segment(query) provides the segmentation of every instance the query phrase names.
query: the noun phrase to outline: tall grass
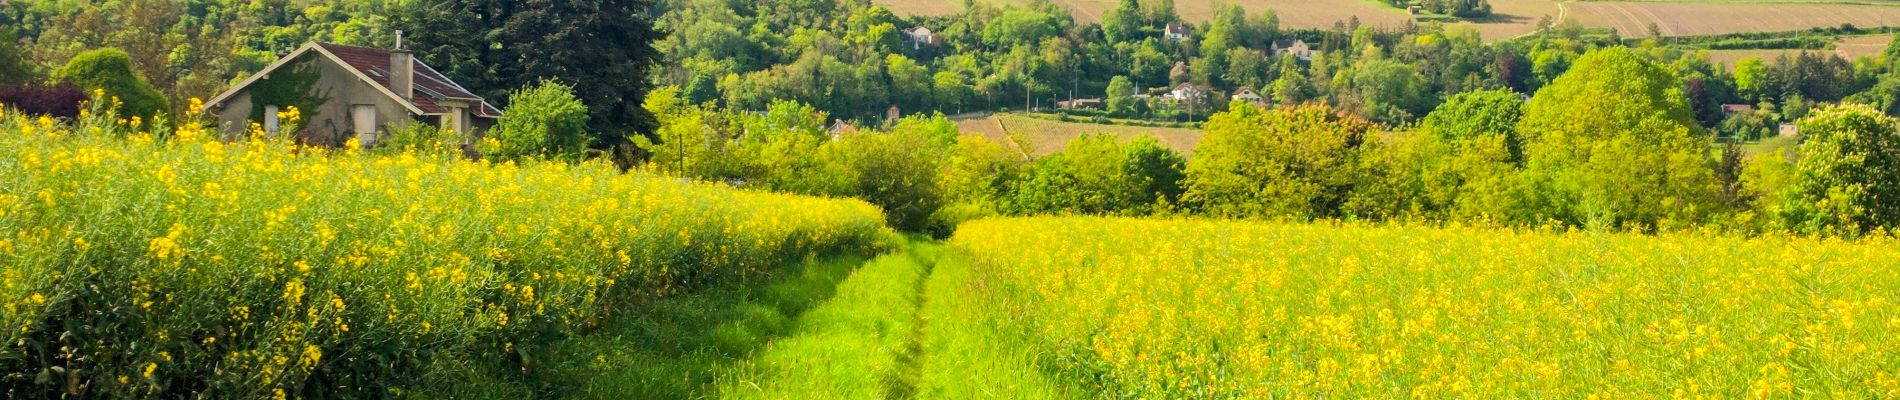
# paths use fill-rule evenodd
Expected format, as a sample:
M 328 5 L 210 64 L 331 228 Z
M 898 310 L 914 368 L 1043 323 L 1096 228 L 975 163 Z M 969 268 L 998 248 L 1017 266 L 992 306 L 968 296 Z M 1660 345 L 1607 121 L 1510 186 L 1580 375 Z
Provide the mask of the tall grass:
M 12 397 L 98 396 L 121 397 L 206 395 L 211 397 L 388 396 L 431 378 L 432 365 L 490 358 L 525 370 L 541 364 L 543 344 L 589 329 L 651 298 L 744 279 L 810 253 L 871 248 L 888 236 L 878 209 L 863 203 L 748 192 L 615 170 L 608 165 L 551 163 L 489 164 L 418 150 L 387 157 L 303 147 L 255 136 L 238 142 L 215 141 L 210 130 L 190 124 L 176 130 L 135 128 L 163 123 L 116 121 L 98 107 L 74 125 L 11 114 L 0 116 L 0 335 L 0 390 Z
M 1427 398 L 1592 397 L 1780 398 L 1784 397 L 1889 398 L 1900 392 L 1900 269 L 1900 254 L 1893 239 L 1732 238 L 1691 234 L 1641 235 L 1521 232 L 1466 228 L 1069 218 L 983 220 L 961 226 L 951 245 L 973 256 L 977 276 L 1001 287 L 983 307 L 1024 310 L 1021 333 L 1039 344 L 1037 361 L 1102 393 L 1138 398 L 1423 397 Z

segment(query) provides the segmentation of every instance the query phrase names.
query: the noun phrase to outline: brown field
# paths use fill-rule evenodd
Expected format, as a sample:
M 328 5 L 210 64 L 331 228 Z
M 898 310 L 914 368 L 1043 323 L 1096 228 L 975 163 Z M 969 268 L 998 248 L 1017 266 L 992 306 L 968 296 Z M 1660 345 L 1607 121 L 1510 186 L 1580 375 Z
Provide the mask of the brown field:
M 1220 4 L 1238 4 L 1250 12 L 1260 12 L 1271 8 L 1278 13 L 1282 26 L 1293 28 L 1328 28 L 1339 22 L 1358 16 L 1363 24 L 1392 28 L 1400 27 L 1411 19 L 1400 10 L 1381 6 L 1365 0 L 1176 0 L 1176 9 L 1184 19 L 1194 22 L 1205 21 L 1212 16 Z M 961 0 L 875 0 L 872 2 L 888 7 L 895 13 L 902 15 L 944 15 L 962 11 Z M 1101 15 L 1118 4 L 1118 0 L 1052 0 L 1073 10 L 1077 22 L 1099 22 Z M 1500 0 L 1504 2 L 1549 2 L 1546 0 Z M 978 0 L 996 4 L 1008 4 L 1010 0 Z M 1536 23 L 1533 16 L 1529 24 Z
M 1894 37 L 1886 35 L 1861 36 L 1845 37 L 1836 42 L 1834 50 L 1714 50 L 1708 52 L 1711 62 L 1723 65 L 1732 70 L 1736 62 L 1748 58 L 1758 58 L 1771 63 L 1782 55 L 1795 56 L 1805 51 L 1823 52 L 1835 54 L 1847 59 L 1852 60 L 1868 56 L 1879 55 L 1892 41 Z
M 1056 121 L 1011 114 L 999 114 L 981 118 L 963 119 L 956 122 L 965 135 L 979 135 L 999 143 L 1012 143 L 1010 136 L 1018 133 L 1027 140 L 1034 156 L 1044 156 L 1062 151 L 1070 141 L 1084 134 L 1096 133 L 1109 134 L 1127 140 L 1142 136 L 1153 136 L 1165 146 L 1185 154 L 1191 153 L 1201 138 L 1202 132 L 1196 129 L 1129 126 Z
M 1833 27 L 1848 23 L 1863 27 L 1872 27 L 1900 25 L 1900 7 L 1856 4 L 1765 4 L 1614 2 L 1577 2 L 1564 4 L 1570 18 L 1586 26 L 1613 28 L 1626 37 L 1647 35 L 1650 24 L 1655 23 L 1660 33 L 1666 36 L 1706 35 L 1745 32 L 1771 32 L 1799 30 L 1820 27 Z
M 1537 21 L 1546 16 L 1551 17 L 1554 24 L 1564 18 L 1565 9 L 1553 0 L 1489 0 L 1493 7 L 1493 16 L 1480 20 L 1456 24 L 1475 28 L 1486 41 L 1498 41 L 1512 38 L 1535 32 Z

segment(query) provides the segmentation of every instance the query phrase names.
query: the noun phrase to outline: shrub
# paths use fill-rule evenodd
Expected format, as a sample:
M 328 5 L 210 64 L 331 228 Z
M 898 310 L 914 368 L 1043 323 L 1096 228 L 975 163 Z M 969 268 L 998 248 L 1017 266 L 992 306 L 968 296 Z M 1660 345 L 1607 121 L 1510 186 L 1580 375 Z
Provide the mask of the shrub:
M 24 113 L 70 119 L 78 117 L 81 103 L 88 101 L 88 95 L 75 85 L 63 82 L 57 85 L 45 86 L 37 86 L 29 85 L 0 87 L 0 103 Z
M 86 90 L 103 90 L 107 96 L 117 97 L 123 104 L 119 114 L 124 117 L 137 116 L 151 118 L 169 110 L 168 100 L 133 69 L 129 56 L 122 50 L 114 48 L 104 48 L 80 53 L 55 72 L 55 78 L 71 82 Z
M 578 161 L 588 144 L 588 107 L 575 97 L 570 86 L 551 80 L 544 80 L 534 86 L 521 89 L 510 94 L 508 107 L 503 113 L 506 117 L 487 133 L 484 155 L 500 161 L 514 161 L 526 158 L 540 158 L 569 161 Z
M 1213 115 L 1205 125 L 1206 135 L 1187 164 L 1184 202 L 1214 216 L 1248 218 L 1325 218 L 1337 216 L 1350 189 L 1355 152 L 1373 125 L 1365 121 L 1338 113 L 1324 106 L 1304 105 L 1267 111 L 1235 102 L 1228 111 Z
M 1900 165 L 1900 132 L 1895 131 L 1900 121 L 1865 105 L 1824 106 L 1797 123 L 1806 140 L 1799 148 L 1800 159 L 1795 166 L 1794 193 L 1788 196 L 1783 215 L 1790 226 L 1809 231 L 1846 231 L 1850 233 L 1862 233 L 1884 227 L 1900 227 Z

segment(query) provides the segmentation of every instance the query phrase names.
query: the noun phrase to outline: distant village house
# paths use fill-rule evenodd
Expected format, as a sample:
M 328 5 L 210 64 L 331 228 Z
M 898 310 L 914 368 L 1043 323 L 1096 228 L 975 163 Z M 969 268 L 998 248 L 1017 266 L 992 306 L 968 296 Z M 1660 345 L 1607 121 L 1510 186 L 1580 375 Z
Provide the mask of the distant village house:
M 1180 41 L 1189 39 L 1191 37 L 1190 26 L 1180 23 L 1167 23 L 1164 33 L 1166 38 L 1175 41 Z
M 945 43 L 943 38 L 928 28 L 923 26 L 917 26 L 902 31 L 905 35 L 905 40 L 913 45 L 913 50 L 920 50 L 926 47 L 937 47 L 941 46 Z
M 1183 83 L 1178 85 L 1164 95 L 1167 100 L 1179 103 L 1190 103 L 1199 102 L 1205 100 L 1211 92 L 1208 88 L 1191 83 Z
M 301 143 L 319 146 L 341 146 L 353 137 L 367 146 L 414 121 L 447 128 L 464 135 L 469 144 L 502 116 L 501 111 L 414 57 L 407 49 L 381 49 L 312 42 L 289 53 L 206 103 L 207 109 L 216 114 L 226 137 L 240 137 L 255 121 L 270 135 L 282 134 L 278 113 L 296 105 L 303 118 L 301 131 L 288 133 Z
M 1233 101 L 1238 101 L 1257 106 L 1267 106 L 1266 98 L 1250 87 L 1241 87 L 1234 92 L 1229 98 Z
M 1279 57 L 1290 54 L 1299 59 L 1305 61 L 1311 61 L 1313 56 L 1313 51 L 1308 43 L 1300 39 L 1284 39 L 1282 40 L 1276 40 L 1271 44 L 1272 56 Z

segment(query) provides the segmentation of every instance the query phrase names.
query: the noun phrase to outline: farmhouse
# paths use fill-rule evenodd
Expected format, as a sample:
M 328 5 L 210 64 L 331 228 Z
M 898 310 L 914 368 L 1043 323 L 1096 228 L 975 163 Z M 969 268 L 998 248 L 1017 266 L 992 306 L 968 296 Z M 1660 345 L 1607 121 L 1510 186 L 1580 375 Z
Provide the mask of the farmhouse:
M 1164 97 L 1165 99 L 1176 102 L 1198 102 L 1207 98 L 1211 91 L 1205 87 L 1191 83 L 1183 83 L 1170 90 Z
M 1781 137 L 1795 137 L 1800 136 L 1800 131 L 1798 125 L 1793 123 L 1783 123 L 1778 125 L 1777 135 Z
M 1250 87 L 1241 87 L 1234 92 L 1229 98 L 1233 101 L 1238 101 L 1257 106 L 1266 106 L 1266 98 Z
M 943 38 L 928 28 L 923 26 L 916 26 L 903 31 L 905 37 L 905 41 L 913 45 L 913 50 L 920 50 L 925 47 L 937 47 L 942 46 L 945 42 Z
M 1276 57 L 1278 57 L 1290 54 L 1304 61 L 1312 61 L 1313 51 L 1308 43 L 1300 39 L 1284 39 L 1282 40 L 1275 40 L 1271 45 L 1272 54 Z
M 1170 40 L 1177 41 L 1187 40 L 1191 37 L 1190 26 L 1176 22 L 1167 24 L 1165 30 L 1165 37 Z
M 420 61 L 407 49 L 381 49 L 312 42 L 289 53 L 206 103 L 207 109 L 216 114 L 227 138 L 243 134 L 253 122 L 262 126 L 268 135 L 280 134 L 279 112 L 295 105 L 302 117 L 301 130 L 289 133 L 301 143 L 320 146 L 341 146 L 353 137 L 366 146 L 415 121 L 465 134 L 469 144 L 502 116 L 500 110 Z

